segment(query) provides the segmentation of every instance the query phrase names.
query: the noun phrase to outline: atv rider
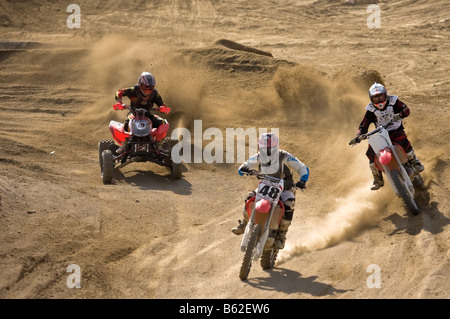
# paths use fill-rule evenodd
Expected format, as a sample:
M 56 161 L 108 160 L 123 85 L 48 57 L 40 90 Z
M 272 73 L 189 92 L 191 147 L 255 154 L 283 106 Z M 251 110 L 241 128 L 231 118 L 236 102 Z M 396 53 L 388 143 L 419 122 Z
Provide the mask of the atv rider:
M 381 84 L 376 82 L 369 88 L 369 97 L 371 102 L 365 107 L 366 112 L 357 132 L 356 137 L 351 140 L 349 144 L 352 145 L 359 142 L 359 138 L 362 134 L 366 134 L 371 123 L 374 123 L 376 127 L 382 125 L 384 126 L 391 121 L 394 123 L 387 128 L 391 141 L 400 145 L 405 150 L 409 162 L 418 172 L 422 172 L 424 167 L 416 156 L 404 130 L 402 119 L 410 115 L 410 109 L 403 102 L 399 100 L 398 96 L 388 95 L 386 88 Z M 371 171 L 374 178 L 373 185 L 370 190 L 377 190 L 385 185 L 381 171 L 375 165 L 375 153 L 370 145 L 365 155 L 368 157 Z
M 132 108 L 143 108 L 147 109 L 146 116 L 151 120 L 153 128 L 157 128 L 162 124 L 168 122 L 157 115 L 152 115 L 150 111 L 155 103 L 158 106 L 161 112 L 167 112 L 165 109 L 165 105 L 160 95 L 155 87 L 156 82 L 154 76 L 148 72 L 143 72 L 138 79 L 138 83 L 133 87 L 121 89 L 116 92 L 115 96 L 116 102 L 122 103 L 122 97 L 128 97 Z M 128 141 L 127 137 L 120 147 L 115 151 L 119 154 L 122 154 Z M 124 124 L 124 131 L 130 131 L 128 126 L 130 119 L 130 112 Z
M 281 195 L 280 199 L 285 207 L 285 214 L 281 221 L 278 235 L 276 239 L 275 244 L 278 249 L 283 249 L 285 244 L 286 234 L 292 221 L 295 205 L 295 190 L 294 186 L 302 189 L 306 188 L 305 184 L 309 177 L 309 170 L 307 166 L 301 162 L 293 155 L 284 150 L 279 150 L 279 142 L 275 133 L 265 133 L 260 136 L 258 142 L 259 152 L 251 157 L 239 167 L 238 173 L 242 176 L 246 173 L 249 173 L 253 170 L 257 170 L 261 173 L 284 179 L 284 190 Z M 249 219 L 245 205 L 244 204 L 243 221 L 239 220 L 239 225 L 231 230 L 234 234 L 239 235 L 243 234 Z M 294 184 L 293 176 L 291 170 L 295 171 L 300 176 L 300 180 Z M 256 190 L 249 193 L 245 200 L 245 202 L 256 195 Z

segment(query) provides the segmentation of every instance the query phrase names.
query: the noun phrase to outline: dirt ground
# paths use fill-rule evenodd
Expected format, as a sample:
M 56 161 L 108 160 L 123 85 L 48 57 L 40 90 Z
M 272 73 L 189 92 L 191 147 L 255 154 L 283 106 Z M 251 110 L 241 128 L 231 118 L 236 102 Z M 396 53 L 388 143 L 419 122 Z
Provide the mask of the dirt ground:
M 372 11 L 372 1 L 267 1 L 175 1 L 76 1 L 81 11 L 80 28 L 69 28 L 68 22 L 77 23 L 67 1 L 0 1 L 0 299 L 167 299 L 233 298 L 318 299 L 431 299 L 450 298 L 450 181 L 449 110 L 450 6 L 447 0 L 384 0 Z M 253 267 L 246 282 L 239 279 L 241 238 L 230 232 L 242 215 L 243 201 L 248 191 L 256 187 L 257 179 L 237 175 L 238 163 L 186 163 L 182 179 L 173 181 L 167 168 L 148 163 L 134 163 L 116 171 L 111 185 L 102 184 L 98 156 L 98 141 L 111 138 L 108 126 L 110 120 L 124 121 L 127 113 L 113 110 L 115 90 L 134 85 L 141 71 L 153 72 L 164 101 L 173 111 L 166 116 L 172 128 L 187 128 L 194 132 L 194 120 L 202 120 L 201 132 L 214 127 L 226 134 L 226 128 L 279 128 L 281 147 L 297 156 L 311 171 L 305 192 L 297 192 L 295 217 L 288 233 L 287 245 L 273 270 L 263 271 L 257 262 Z M 363 117 L 368 99 L 367 90 L 374 81 L 384 82 L 389 94 L 396 95 L 411 108 L 411 115 L 404 120 L 407 135 L 426 170 L 422 173 L 428 188 L 417 195 L 422 212 L 417 217 L 408 213 L 388 185 L 376 192 L 370 190 L 372 179 L 365 153 L 367 144 L 348 145 Z M 263 52 L 242 51 L 226 45 L 226 39 Z M 380 13 L 380 27 L 369 28 L 368 18 L 376 12 Z M 81 288 L 70 288 L 74 273 L 78 265 Z M 379 270 L 379 287 L 371 286 L 375 268 Z M 203 139 L 203 149 L 212 141 Z

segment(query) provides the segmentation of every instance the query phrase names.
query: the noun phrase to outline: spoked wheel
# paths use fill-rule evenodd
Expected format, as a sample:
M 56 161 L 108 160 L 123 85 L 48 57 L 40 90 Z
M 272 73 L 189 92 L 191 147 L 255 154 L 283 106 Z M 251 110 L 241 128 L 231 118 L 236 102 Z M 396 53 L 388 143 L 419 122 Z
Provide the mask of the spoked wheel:
M 264 250 L 261 259 L 261 265 L 263 269 L 271 269 L 274 267 L 275 263 L 279 250 L 278 248 L 270 248 L 272 249 L 268 249 Z
M 255 224 L 252 228 L 250 234 L 247 247 L 246 248 L 244 255 L 243 260 L 241 267 L 239 276 L 241 280 L 246 280 L 250 271 L 252 264 L 253 253 L 257 243 L 260 232 L 260 226 L 259 224 Z
M 405 185 L 402 181 L 400 177 L 398 172 L 395 170 L 391 170 L 390 173 L 394 184 L 399 193 L 399 195 L 405 204 L 408 211 L 414 215 L 418 215 L 420 211 L 418 205 L 415 200 L 413 196 L 411 196 L 407 189 Z
M 109 150 L 104 150 L 102 153 L 102 179 L 104 184 L 108 184 L 112 181 L 113 167 L 113 155 L 111 151 Z
M 418 173 L 414 178 L 413 180 L 413 184 L 414 186 L 417 190 L 422 191 L 426 189 L 425 183 L 424 182 L 422 178 Z

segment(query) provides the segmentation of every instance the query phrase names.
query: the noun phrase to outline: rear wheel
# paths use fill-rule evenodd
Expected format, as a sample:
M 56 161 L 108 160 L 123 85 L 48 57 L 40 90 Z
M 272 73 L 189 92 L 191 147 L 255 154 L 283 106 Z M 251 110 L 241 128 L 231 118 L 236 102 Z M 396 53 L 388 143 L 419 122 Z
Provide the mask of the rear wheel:
M 413 180 L 413 184 L 414 186 L 417 190 L 422 191 L 426 189 L 425 183 L 424 182 L 422 178 L 418 173 L 414 178 Z
M 261 265 L 263 269 L 271 269 L 274 267 L 278 252 L 279 252 L 279 249 L 275 248 L 270 248 L 272 249 L 268 249 L 264 250 L 261 259 Z
M 241 267 L 239 276 L 241 280 L 246 280 L 250 271 L 252 264 L 253 252 L 257 244 L 260 232 L 260 224 L 256 224 L 252 227 L 251 231 L 246 249 L 244 254 L 243 261 Z
M 103 165 L 102 170 L 102 179 L 104 184 L 110 183 L 112 181 L 113 167 L 113 155 L 111 151 L 109 150 L 104 150 L 102 153 L 102 161 Z
M 174 179 L 180 179 L 182 176 L 182 166 L 181 162 L 179 163 L 175 163 L 174 159 L 172 158 L 172 154 L 171 154 L 173 146 L 177 144 L 179 141 L 175 139 L 169 138 L 165 138 L 163 144 L 163 148 L 168 154 L 172 161 L 171 164 L 171 177 Z
M 413 214 L 416 215 L 420 213 L 419 208 L 413 196 L 411 196 L 402 180 L 401 179 L 399 173 L 395 170 L 390 171 L 390 172 L 392 179 L 393 182 L 399 194 L 399 195 L 405 204 L 408 211 Z
M 178 163 L 172 162 L 171 167 L 171 177 L 174 179 L 180 179 L 182 176 L 182 168 L 181 163 Z

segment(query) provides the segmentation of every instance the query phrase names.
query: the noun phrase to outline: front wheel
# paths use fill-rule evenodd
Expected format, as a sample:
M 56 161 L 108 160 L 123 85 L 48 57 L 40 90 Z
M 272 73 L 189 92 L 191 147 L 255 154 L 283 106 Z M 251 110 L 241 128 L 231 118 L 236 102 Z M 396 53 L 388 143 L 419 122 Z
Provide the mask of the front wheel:
M 109 149 L 112 144 L 113 146 L 114 142 L 113 140 L 101 140 L 98 144 L 99 158 L 99 162 L 101 170 L 103 170 L 103 162 L 102 155 L 103 151 Z
M 102 169 L 102 179 L 104 184 L 108 184 L 112 181 L 113 167 L 113 155 L 111 151 L 109 150 L 104 150 L 102 153 L 102 160 L 103 164 Z
M 260 227 L 262 227 L 258 224 L 256 224 L 252 227 L 251 231 L 246 249 L 244 254 L 243 261 L 241 267 L 239 276 L 241 280 L 246 280 L 250 271 L 252 264 L 253 252 L 256 247 L 260 232 Z
M 413 196 L 411 196 L 402 180 L 401 179 L 399 173 L 395 170 L 390 171 L 390 172 L 394 185 L 398 192 L 400 197 L 403 201 L 405 204 L 408 211 L 414 215 L 416 215 L 420 213 L 419 208 Z

